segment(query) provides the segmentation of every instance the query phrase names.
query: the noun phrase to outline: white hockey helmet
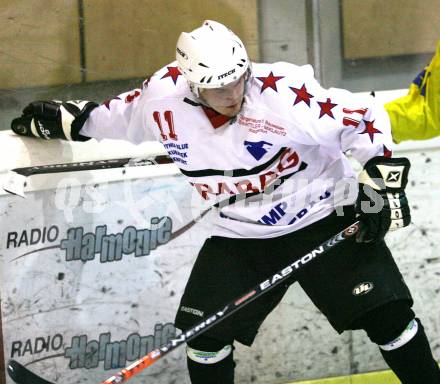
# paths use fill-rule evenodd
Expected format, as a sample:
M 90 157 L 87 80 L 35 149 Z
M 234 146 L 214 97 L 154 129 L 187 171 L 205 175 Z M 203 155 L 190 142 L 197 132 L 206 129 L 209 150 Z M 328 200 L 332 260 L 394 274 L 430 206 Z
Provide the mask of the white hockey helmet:
M 191 32 L 182 32 L 178 40 L 176 48 L 176 57 L 179 69 L 191 85 L 193 91 L 198 95 L 199 88 L 215 88 L 222 87 L 237 80 L 250 69 L 250 62 L 245 48 L 240 38 L 224 25 L 216 21 L 206 20 L 200 27 Z

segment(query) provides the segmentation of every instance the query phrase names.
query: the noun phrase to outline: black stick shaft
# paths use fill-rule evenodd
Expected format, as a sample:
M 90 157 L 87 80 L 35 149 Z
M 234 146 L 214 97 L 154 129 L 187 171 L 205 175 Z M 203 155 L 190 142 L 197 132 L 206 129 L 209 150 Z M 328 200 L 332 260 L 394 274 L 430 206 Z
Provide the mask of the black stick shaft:
M 11 170 L 16 173 L 27 177 L 33 175 L 80 171 L 105 169 L 127 167 L 172 163 L 171 158 L 166 155 L 160 155 L 156 156 L 135 158 L 125 158 L 104 160 L 88 161 L 72 163 L 62 163 L 36 166 L 17 168 Z

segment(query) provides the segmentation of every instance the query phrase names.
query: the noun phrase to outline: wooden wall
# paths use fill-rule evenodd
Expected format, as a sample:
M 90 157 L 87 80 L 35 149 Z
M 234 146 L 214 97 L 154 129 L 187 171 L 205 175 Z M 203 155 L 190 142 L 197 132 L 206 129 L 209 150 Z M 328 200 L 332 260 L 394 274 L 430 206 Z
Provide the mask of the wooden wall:
M 80 71 L 80 54 L 78 34 L 78 9 L 76 1 L 68 0 L 0 0 L 0 19 L 2 27 L 0 29 L 0 88 L 9 88 L 42 85 L 48 85 L 79 82 L 81 78 Z
M 0 18 L 2 25 L 0 32 L 1 45 L 0 54 L 0 88 L 7 88 L 74 83 L 81 82 L 81 48 L 85 65 L 85 81 L 124 79 L 147 76 L 170 61 L 174 60 L 176 41 L 181 31 L 190 31 L 200 26 L 205 19 L 212 19 L 224 23 L 240 36 L 246 45 L 252 59 L 258 60 L 258 31 L 257 0 L 105 0 L 2 0 L 0 6 Z M 80 4 L 83 10 L 84 43 L 81 45 L 79 9 Z
M 256 7 L 256 0 L 229 0 L 215 1 L 193 0 L 189 1 L 161 0 L 85 0 L 85 7 L 86 35 L 87 33 L 86 51 L 88 74 L 87 78 L 91 80 L 116 79 L 143 76 L 150 73 L 175 59 L 175 44 L 181 31 L 190 31 L 200 26 L 205 19 L 211 19 L 222 22 L 227 25 L 243 39 L 252 58 L 258 59 L 258 25 Z
M 410 54 L 430 53 L 435 51 L 436 43 L 440 38 L 440 0 L 342 0 L 343 44 L 344 59 L 355 59 Z
M 1 0 L 0 5 L 0 18 L 2 25 L 0 32 L 0 89 L 79 83 L 85 81 L 124 79 L 144 77 L 173 59 L 176 40 L 181 31 L 189 31 L 201 25 L 204 19 L 214 19 L 227 25 L 243 39 L 253 60 L 259 60 L 259 40 L 258 0 L 25 0 Z M 342 20 L 342 34 L 334 39 L 342 38 L 344 58 L 353 59 L 433 52 L 437 41 L 440 37 L 440 0 L 340 0 Z M 84 32 L 81 40 L 80 25 Z

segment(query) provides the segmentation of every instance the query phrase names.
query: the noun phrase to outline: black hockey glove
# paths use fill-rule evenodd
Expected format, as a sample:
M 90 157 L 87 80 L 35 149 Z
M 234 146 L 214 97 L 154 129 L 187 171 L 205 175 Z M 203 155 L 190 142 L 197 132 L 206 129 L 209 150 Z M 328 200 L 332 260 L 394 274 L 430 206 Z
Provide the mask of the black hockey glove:
M 407 185 L 410 163 L 407 158 L 390 158 L 379 156 L 371 159 L 365 164 L 364 169 L 359 176 L 359 192 L 356 204 L 356 211 L 359 217 L 361 223 L 360 230 L 357 235 L 357 242 L 363 242 L 378 241 L 383 239 L 388 230 L 394 230 L 409 225 L 411 220 L 410 211 L 404 189 Z
M 79 141 L 85 141 L 90 138 L 78 134 L 90 113 L 98 104 L 88 101 L 75 100 L 63 102 L 59 101 L 34 101 L 23 109 L 22 116 L 15 119 L 11 122 L 11 128 L 16 134 L 47 139 L 59 139 Z

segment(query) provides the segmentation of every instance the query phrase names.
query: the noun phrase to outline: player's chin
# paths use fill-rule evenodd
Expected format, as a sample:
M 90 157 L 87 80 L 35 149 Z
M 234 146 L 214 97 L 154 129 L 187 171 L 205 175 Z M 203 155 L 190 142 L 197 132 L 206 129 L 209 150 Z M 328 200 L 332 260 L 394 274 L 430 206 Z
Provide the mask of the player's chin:
M 230 117 L 234 117 L 240 112 L 241 108 L 241 103 L 238 103 L 233 105 L 227 106 L 225 106 L 214 108 L 217 112 L 223 115 Z

